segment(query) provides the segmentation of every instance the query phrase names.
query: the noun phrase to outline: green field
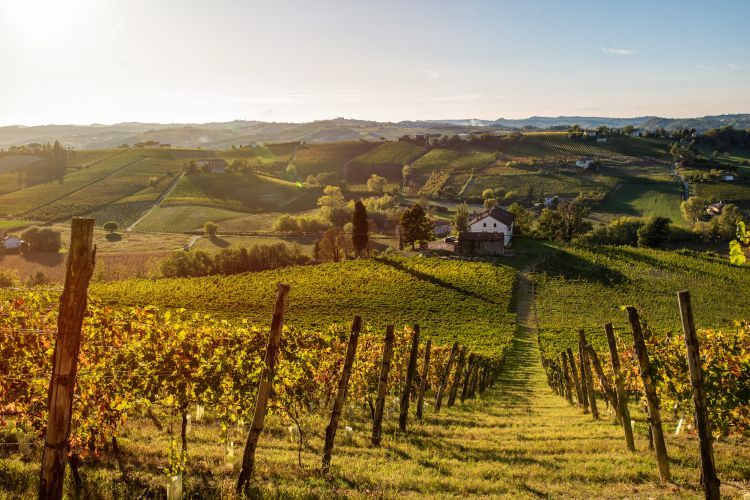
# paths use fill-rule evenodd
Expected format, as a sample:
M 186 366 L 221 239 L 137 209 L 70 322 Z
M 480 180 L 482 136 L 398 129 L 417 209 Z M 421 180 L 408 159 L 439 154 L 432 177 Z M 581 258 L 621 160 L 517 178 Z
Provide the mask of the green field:
M 497 153 L 490 151 L 480 151 L 471 149 L 466 151 L 453 149 L 436 148 L 430 151 L 415 161 L 412 165 L 413 169 L 418 172 L 420 171 L 429 172 L 436 170 L 450 169 L 459 171 L 466 170 L 479 170 L 493 163 L 497 157 Z
M 147 215 L 142 221 L 137 224 L 136 229 L 143 231 L 166 232 L 183 232 L 201 229 L 206 222 L 211 221 L 217 223 L 242 216 L 241 212 L 212 207 L 192 205 L 179 205 L 175 206 L 163 206 L 156 208 Z
M 612 216 L 621 216 L 621 215 L 642 217 L 659 216 L 670 218 L 674 224 L 682 225 L 683 219 L 680 210 L 680 204 L 682 200 L 682 189 L 678 182 L 655 182 L 633 183 L 627 182 L 620 185 L 611 192 L 602 206 L 595 211 L 597 215 L 606 214 Z
M 622 156 L 666 158 L 666 152 L 669 142 L 655 139 L 644 139 L 620 136 L 607 137 L 607 141 L 602 143 L 592 140 L 571 140 L 565 132 L 526 133 L 510 149 L 507 154 L 513 157 L 577 157 L 584 156 L 599 157 Z
M 535 172 L 510 172 L 506 175 L 476 175 L 468 187 L 461 195 L 467 198 L 480 198 L 484 189 L 502 190 L 506 192 L 514 191 L 524 196 L 531 187 L 535 197 L 554 196 L 574 196 L 583 191 L 590 191 L 609 192 L 619 181 L 618 177 L 601 173 L 577 170 L 541 169 Z M 458 185 L 463 185 L 468 175 L 454 177 L 451 181 Z
M 355 167 L 360 166 L 385 166 L 402 165 L 410 163 L 425 153 L 427 149 L 409 142 L 401 141 L 393 142 L 389 141 L 381 144 L 366 153 L 359 155 L 351 161 L 351 165 Z
M 419 321 L 425 336 L 449 343 L 458 338 L 473 348 L 490 353 L 508 344 L 515 328 L 515 314 L 510 310 L 515 271 L 509 267 L 433 259 L 400 259 L 384 260 L 358 260 L 341 263 L 299 267 L 233 276 L 185 279 L 139 280 L 95 285 L 91 292 L 106 302 L 127 305 L 154 305 L 173 308 L 184 307 L 192 310 L 265 323 L 273 303 L 278 281 L 291 285 L 286 324 L 309 328 L 321 328 L 333 323 L 348 323 L 353 315 L 360 314 L 366 323 L 381 329 L 390 322 L 402 327 Z
M 695 253 L 625 247 L 606 247 L 557 249 L 535 242 L 536 253 L 545 257 L 537 267 L 537 311 L 543 348 L 554 353 L 577 342 L 577 329 L 584 328 L 589 339 L 600 349 L 606 351 L 603 323 L 613 322 L 618 334 L 629 334 L 627 319 L 620 307 L 632 305 L 638 308 L 642 316 L 658 333 L 681 332 L 676 292 L 687 288 L 691 291 L 697 328 L 720 327 L 732 327 L 734 320 L 746 319 L 748 314 L 746 305 L 750 299 L 750 268 L 732 266 L 726 258 Z
M 251 168 L 260 172 L 265 172 L 273 174 L 277 174 L 282 173 L 291 159 L 293 154 L 299 143 L 295 142 L 261 145 L 250 147 L 226 150 L 221 152 L 219 156 L 225 159 L 230 163 L 237 159 L 241 159 L 247 162 Z
M 732 203 L 744 209 L 750 209 L 750 182 L 741 179 L 733 182 L 718 181 L 703 183 L 692 183 L 691 187 L 694 194 L 708 200 L 724 201 L 726 203 Z
M 371 150 L 380 144 L 375 142 L 359 141 L 344 141 L 346 142 L 305 144 L 298 146 L 292 163 L 296 168 L 298 177 L 303 179 L 310 175 L 314 175 L 326 172 L 333 172 L 340 173 L 348 161 Z

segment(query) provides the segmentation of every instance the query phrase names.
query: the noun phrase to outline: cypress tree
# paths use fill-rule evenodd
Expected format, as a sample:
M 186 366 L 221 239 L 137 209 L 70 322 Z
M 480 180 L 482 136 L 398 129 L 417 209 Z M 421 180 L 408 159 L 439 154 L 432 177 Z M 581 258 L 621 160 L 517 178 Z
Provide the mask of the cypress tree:
M 352 233 L 352 242 L 360 257 L 367 247 L 368 241 L 368 222 L 366 209 L 361 200 L 360 200 L 355 203 L 352 221 L 353 228 Z

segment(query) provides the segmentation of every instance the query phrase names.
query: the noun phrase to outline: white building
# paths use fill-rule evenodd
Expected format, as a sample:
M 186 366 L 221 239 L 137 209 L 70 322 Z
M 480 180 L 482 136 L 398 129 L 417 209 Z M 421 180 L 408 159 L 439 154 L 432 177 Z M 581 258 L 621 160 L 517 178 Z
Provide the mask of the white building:
M 19 238 L 15 236 L 11 236 L 3 239 L 2 243 L 4 250 L 17 250 L 21 248 L 24 242 Z
M 591 167 L 593 163 L 593 161 L 594 160 L 586 158 L 588 159 L 582 159 L 576 160 L 575 165 L 575 166 L 583 169 L 587 169 Z
M 726 175 L 722 177 L 724 181 L 732 182 L 735 180 L 733 175 Z
M 469 222 L 469 232 L 474 233 L 502 233 L 504 236 L 504 244 L 507 248 L 511 243 L 514 224 L 514 215 L 507 211 L 496 207 L 481 213 L 471 218 Z

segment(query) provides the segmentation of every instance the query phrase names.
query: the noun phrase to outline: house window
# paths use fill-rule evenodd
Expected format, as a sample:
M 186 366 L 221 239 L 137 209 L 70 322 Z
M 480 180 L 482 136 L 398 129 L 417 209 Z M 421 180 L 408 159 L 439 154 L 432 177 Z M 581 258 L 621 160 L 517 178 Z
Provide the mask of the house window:
M 485 223 L 487 222 L 483 223 L 483 227 L 486 227 L 487 224 Z
M 493 223 L 493 227 L 497 227 L 497 224 L 495 223 Z

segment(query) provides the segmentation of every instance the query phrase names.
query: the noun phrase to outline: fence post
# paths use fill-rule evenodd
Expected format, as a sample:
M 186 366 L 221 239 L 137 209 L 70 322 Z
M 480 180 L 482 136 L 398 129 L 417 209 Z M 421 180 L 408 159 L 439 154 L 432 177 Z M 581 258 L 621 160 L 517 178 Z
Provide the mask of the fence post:
M 478 384 L 479 374 L 483 362 L 483 358 L 478 355 L 475 359 L 474 367 L 470 381 L 468 397 L 472 398 L 476 397 L 475 396 Z
M 286 301 L 289 290 L 289 285 L 279 283 L 277 293 L 270 333 L 260 378 L 255 410 L 251 427 L 249 431 L 243 456 L 243 460 L 236 488 L 239 493 L 246 489 L 253 472 L 255 460 L 255 453 L 260 435 L 263 431 L 268 402 L 270 397 L 276 364 L 278 358 Z
M 712 444 L 712 437 L 708 413 L 699 348 L 699 344 L 694 322 L 689 291 L 679 291 L 678 298 L 686 346 L 687 357 L 692 386 L 692 394 L 694 405 L 694 418 L 699 437 L 701 453 L 702 470 L 701 481 L 707 500 L 720 499 L 720 484 L 715 465 Z
M 386 328 L 386 333 L 384 341 L 382 361 L 376 399 L 376 405 L 374 415 L 372 436 L 371 441 L 374 446 L 380 446 L 382 423 L 388 379 L 393 352 L 393 345 L 395 338 L 393 325 L 389 324 Z
M 572 395 L 571 383 L 567 365 L 565 352 L 563 351 L 560 355 L 560 360 L 562 367 L 563 373 L 563 377 L 565 388 L 565 396 L 567 400 L 571 405 L 573 404 Z
M 586 378 L 585 359 L 581 348 L 581 344 L 579 339 L 578 353 L 579 357 L 579 371 L 581 388 L 581 392 L 583 408 L 584 414 L 589 413 L 589 402 L 588 387 Z
M 666 482 L 671 479 L 667 452 L 664 438 L 657 394 L 653 385 L 652 370 L 643 336 L 638 313 L 635 307 L 627 307 L 627 312 L 633 335 L 635 350 L 638 358 L 642 380 L 647 401 L 650 426 L 652 432 L 661 481 Z
M 587 344 L 586 346 L 587 353 L 601 384 L 605 394 L 610 403 L 613 407 L 615 411 L 615 418 L 619 421 L 621 417 L 620 415 L 616 392 L 612 388 L 604 372 L 596 352 L 591 344 Z
M 617 397 L 617 401 L 626 440 L 628 450 L 635 451 L 633 433 L 630 415 L 627 400 L 620 368 L 620 362 L 612 323 L 608 323 L 604 325 L 609 347 L 610 354 Z
M 451 367 L 456 356 L 459 348 L 458 342 L 454 342 L 450 353 L 449 358 L 436 395 L 435 404 L 435 413 L 439 412 L 447 385 L 449 380 L 450 372 Z
M 469 386 L 471 375 L 473 371 L 476 355 L 473 353 L 471 353 L 468 360 L 466 372 L 464 378 L 460 400 L 463 404 L 468 394 Z
M 416 417 L 421 421 L 423 417 L 424 396 L 427 386 L 427 379 L 429 370 L 431 343 L 431 339 L 428 339 L 425 346 L 425 350 L 424 361 L 422 369 L 419 391 L 417 405 Z
M 66 266 L 66 274 L 64 288 L 60 300 L 54 353 L 52 359 L 53 369 L 48 391 L 48 411 L 47 426 L 40 474 L 39 499 L 61 499 L 62 495 L 69 442 L 72 408 L 82 325 L 87 303 L 87 290 L 94 269 L 96 248 L 93 244 L 94 219 L 73 218 L 71 225 L 71 241 Z
M 466 358 L 467 347 L 465 345 L 460 352 L 459 357 L 450 390 L 449 395 L 447 406 L 450 407 L 454 406 L 457 395 L 460 382 Z
M 355 316 L 352 323 L 350 336 L 338 390 L 331 415 L 330 422 L 326 429 L 326 433 L 322 465 L 323 472 L 329 470 L 333 447 L 341 413 L 348 389 L 348 384 L 351 373 L 355 355 L 362 321 L 361 316 Z
M 578 406 L 582 406 L 583 397 L 575 363 L 575 359 L 572 352 L 571 348 L 567 348 L 567 355 L 570 368 L 576 391 L 577 402 Z
M 408 412 L 413 378 L 417 368 L 417 364 L 419 345 L 419 340 L 420 330 L 419 325 L 414 325 L 414 332 L 412 335 L 412 344 L 406 372 L 406 377 L 400 404 L 399 427 L 401 431 L 406 431 L 408 416 Z

